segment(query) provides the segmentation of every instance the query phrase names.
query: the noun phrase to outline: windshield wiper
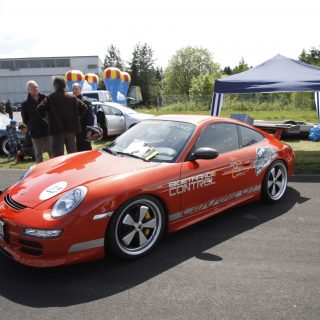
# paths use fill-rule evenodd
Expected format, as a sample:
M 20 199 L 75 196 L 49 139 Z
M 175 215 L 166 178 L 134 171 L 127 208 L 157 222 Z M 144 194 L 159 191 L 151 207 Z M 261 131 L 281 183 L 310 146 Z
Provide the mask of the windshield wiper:
M 109 147 L 103 147 L 102 150 L 107 152 L 113 155 L 116 155 L 116 153 L 112 151 Z
M 117 154 L 122 155 L 128 156 L 142 160 L 148 162 L 150 162 L 150 160 L 146 160 L 145 158 L 137 156 L 131 153 L 121 152 L 117 152 Z

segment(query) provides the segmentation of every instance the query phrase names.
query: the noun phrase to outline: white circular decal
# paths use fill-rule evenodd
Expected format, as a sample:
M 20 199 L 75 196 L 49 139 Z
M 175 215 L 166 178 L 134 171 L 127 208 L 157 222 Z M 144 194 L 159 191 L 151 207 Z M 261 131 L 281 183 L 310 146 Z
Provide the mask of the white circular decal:
M 67 184 L 67 182 L 66 181 L 62 181 L 57 183 L 56 183 L 48 187 L 44 190 L 41 193 L 39 197 L 40 200 L 46 200 L 56 195 L 66 188 Z

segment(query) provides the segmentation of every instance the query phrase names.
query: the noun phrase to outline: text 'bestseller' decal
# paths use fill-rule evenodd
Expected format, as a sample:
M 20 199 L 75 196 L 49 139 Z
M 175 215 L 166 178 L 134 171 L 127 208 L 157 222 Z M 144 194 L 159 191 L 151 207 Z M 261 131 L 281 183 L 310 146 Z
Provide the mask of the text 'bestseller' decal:
M 256 150 L 257 157 L 255 163 L 254 162 L 254 167 L 256 172 L 256 176 L 257 176 L 262 172 L 264 168 L 266 168 L 277 155 L 277 152 L 271 148 L 269 147 L 264 147 L 266 148 L 260 147 L 259 146 Z
M 254 185 L 244 189 L 228 194 L 219 198 L 215 198 L 207 201 L 207 202 L 202 203 L 192 207 L 187 208 L 181 211 L 169 215 L 169 221 L 174 221 L 179 219 L 183 217 L 189 216 L 215 207 L 233 200 L 236 200 L 244 196 L 253 194 L 261 190 L 261 185 Z
M 41 193 L 39 197 L 40 200 L 46 200 L 58 194 L 67 187 L 67 183 L 66 181 L 62 181 L 57 183 L 56 183 L 48 187 L 44 190 Z
M 172 196 L 180 195 L 181 194 L 189 191 L 193 191 L 201 188 L 209 186 L 215 183 L 214 178 L 216 174 L 215 171 L 211 171 L 205 173 L 179 180 L 173 181 L 174 182 L 169 182 L 169 195 Z

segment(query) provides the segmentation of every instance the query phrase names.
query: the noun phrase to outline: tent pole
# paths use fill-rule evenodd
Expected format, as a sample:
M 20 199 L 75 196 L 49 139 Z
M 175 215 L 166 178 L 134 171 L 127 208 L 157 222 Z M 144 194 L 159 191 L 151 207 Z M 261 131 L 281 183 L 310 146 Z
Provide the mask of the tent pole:
M 315 99 L 316 109 L 317 111 L 318 123 L 320 123 L 320 92 L 318 91 L 316 91 L 315 94 Z

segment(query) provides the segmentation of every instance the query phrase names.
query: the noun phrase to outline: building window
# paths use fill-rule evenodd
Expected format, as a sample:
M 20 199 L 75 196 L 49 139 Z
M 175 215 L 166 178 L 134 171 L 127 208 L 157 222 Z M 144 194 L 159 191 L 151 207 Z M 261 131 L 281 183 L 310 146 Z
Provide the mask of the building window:
M 42 66 L 44 67 L 42 68 L 54 68 L 55 66 L 55 59 L 46 59 L 41 62 L 43 62 Z
M 70 67 L 70 59 L 56 59 L 56 67 Z
M 95 64 L 90 64 L 86 67 L 88 67 L 88 69 L 96 69 L 99 67 Z
M 41 62 L 41 60 L 30 60 L 29 63 L 29 68 L 40 68 L 42 67 Z
M 50 59 L 20 59 L 6 60 L 0 61 L 0 69 L 4 69 L 15 70 L 30 68 L 46 68 L 65 67 L 70 67 L 70 59 L 66 58 L 60 59 L 48 58 Z M 94 65 L 95 69 L 96 65 Z

